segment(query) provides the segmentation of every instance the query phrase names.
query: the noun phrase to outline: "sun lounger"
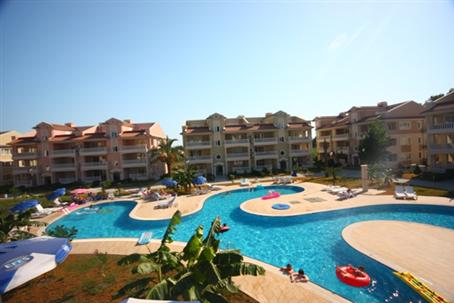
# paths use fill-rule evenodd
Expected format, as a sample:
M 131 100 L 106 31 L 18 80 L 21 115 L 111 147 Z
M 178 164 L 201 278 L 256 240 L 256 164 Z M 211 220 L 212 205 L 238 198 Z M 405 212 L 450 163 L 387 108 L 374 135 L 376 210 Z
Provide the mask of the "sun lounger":
M 328 192 L 332 190 L 340 188 L 340 186 L 328 185 L 326 186 L 325 186 L 320 190 L 323 191 L 328 191 Z
M 32 213 L 31 217 L 34 218 L 40 218 L 51 214 L 58 211 L 62 210 L 62 207 L 47 208 L 43 208 L 41 204 L 37 204 L 35 207 L 37 211 L 37 212 Z
M 221 187 L 212 185 L 212 184 L 207 183 L 208 189 L 208 190 L 213 191 L 217 191 L 222 189 Z
M 170 200 L 162 201 L 158 201 L 156 206 L 155 208 L 159 209 L 163 209 L 172 207 L 177 205 L 176 203 L 176 199 L 177 195 L 174 195 Z
M 138 242 L 136 243 L 139 245 L 144 245 L 149 244 L 152 238 L 153 234 L 152 232 L 143 232 L 139 238 Z
M 396 185 L 395 189 L 394 196 L 396 199 L 405 199 L 406 197 L 406 195 L 403 187 L 399 185 Z
M 338 188 L 333 188 L 330 190 L 327 191 L 332 194 L 336 194 L 336 195 L 341 192 L 344 192 L 348 190 L 348 188 L 344 187 L 336 187 Z
M 240 182 L 240 186 L 249 186 L 251 185 L 251 181 L 250 183 L 249 179 L 245 178 L 243 179 L 241 179 Z
M 405 195 L 407 199 L 412 199 L 417 200 L 417 195 L 412 186 L 409 186 L 405 187 Z

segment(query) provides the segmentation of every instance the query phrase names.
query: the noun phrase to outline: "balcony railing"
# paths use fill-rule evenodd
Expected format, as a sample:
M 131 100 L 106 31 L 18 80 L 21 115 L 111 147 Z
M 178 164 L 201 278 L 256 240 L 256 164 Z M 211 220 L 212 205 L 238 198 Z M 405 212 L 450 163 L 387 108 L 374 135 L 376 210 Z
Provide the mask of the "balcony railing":
M 76 179 L 72 177 L 68 177 L 66 178 L 58 178 L 58 182 L 61 184 L 68 184 L 73 183 L 77 180 Z
M 211 144 L 211 142 L 209 141 L 188 141 L 187 144 L 188 147 L 203 146 L 210 146 Z
M 256 166 L 256 170 L 262 171 L 266 169 L 266 170 L 271 171 L 272 171 L 273 166 L 271 165 L 259 165 L 261 166 Z
M 337 134 L 332 138 L 337 141 L 344 140 L 349 140 L 349 135 L 348 133 L 345 133 L 341 134 Z
M 249 140 L 247 139 L 227 139 L 225 140 L 225 144 L 226 146 L 237 145 L 247 145 L 249 144 Z
M 254 143 L 257 144 L 272 144 L 277 143 L 277 138 L 275 137 L 270 137 L 266 138 L 254 138 Z
M 291 136 L 288 138 L 289 142 L 301 142 L 310 140 L 310 137 L 302 136 Z
M 134 164 L 145 164 L 147 163 L 146 159 L 130 159 L 126 160 L 123 160 L 123 164 L 125 165 Z
M 194 161 L 210 160 L 211 160 L 211 156 L 207 155 L 209 156 L 191 156 L 187 157 L 187 160 Z
M 61 163 L 57 164 L 52 164 L 51 168 L 52 167 L 54 169 L 71 168 L 75 168 L 75 163 Z
M 433 144 L 429 145 L 429 147 L 430 149 L 435 151 L 442 150 L 454 150 L 454 144 Z
M 86 176 L 88 177 L 84 177 L 83 181 L 86 182 L 92 182 L 101 181 L 102 179 L 102 177 L 100 176 Z
M 99 161 L 94 161 L 96 162 L 84 162 L 80 165 L 83 167 L 81 168 L 85 170 L 92 169 L 106 169 L 107 167 L 107 163 Z
M 257 151 L 259 152 L 255 152 L 255 157 L 277 157 L 277 152 L 275 151 Z
M 54 157 L 74 157 L 75 155 L 75 150 L 73 149 L 63 149 L 61 150 L 54 150 L 51 152 L 51 156 Z
M 27 166 L 21 167 L 15 166 L 17 167 L 13 167 L 13 174 L 32 174 L 36 173 L 37 169 L 37 167 L 35 166 Z
M 106 154 L 107 152 L 107 148 L 105 147 L 89 147 L 85 148 L 81 148 L 80 151 L 80 155 L 84 155 L 101 154 Z
M 338 147 L 335 149 L 336 153 L 348 154 L 349 152 L 349 147 Z
M 249 171 L 249 167 L 232 167 L 228 170 L 230 170 L 230 172 L 235 172 L 244 173 L 248 171 Z
M 148 178 L 149 177 L 145 174 L 135 174 L 131 173 L 127 176 L 131 179 L 134 180 L 147 180 Z
M 17 153 L 13 155 L 13 158 L 16 159 L 34 159 L 38 158 L 38 152 L 20 152 L 22 153 Z
M 227 153 L 226 157 L 229 158 L 249 158 L 249 153 L 245 152 L 239 152 L 237 153 Z
M 134 145 L 130 146 L 122 146 L 120 149 L 121 152 L 146 152 L 147 150 L 146 146 L 142 145 Z
M 443 122 L 445 123 L 437 124 L 433 125 L 428 128 L 430 129 L 436 130 L 443 129 L 454 129 L 454 122 Z
M 26 187 L 30 187 L 34 184 L 33 183 L 32 181 L 26 181 L 21 180 L 17 181 L 14 181 L 14 185 L 17 187 L 22 187 L 20 186 Z
M 298 149 L 292 149 L 291 151 L 291 155 L 308 155 L 309 153 L 309 151 L 308 150 Z

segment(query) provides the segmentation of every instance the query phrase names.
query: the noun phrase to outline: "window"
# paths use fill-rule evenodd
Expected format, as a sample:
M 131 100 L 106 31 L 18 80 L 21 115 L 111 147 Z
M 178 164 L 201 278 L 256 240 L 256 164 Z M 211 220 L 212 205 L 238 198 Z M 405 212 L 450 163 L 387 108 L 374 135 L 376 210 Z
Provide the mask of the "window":
M 280 153 L 281 156 L 285 155 L 285 152 L 281 150 Z
M 420 151 L 418 157 L 419 155 L 419 159 L 423 158 L 422 157 L 422 153 Z
M 118 147 L 116 146 L 114 146 L 113 149 L 114 152 L 118 152 Z
M 421 139 L 422 138 L 418 137 L 418 143 L 421 143 Z
M 407 121 L 400 121 L 399 124 L 399 129 L 402 130 L 407 130 L 411 128 L 411 123 Z
M 215 130 L 216 128 L 216 132 L 220 132 L 220 126 L 216 126 Z
M 219 140 L 217 140 L 216 143 L 217 146 L 221 146 L 221 141 Z
M 400 145 L 409 145 L 411 144 L 410 137 L 401 137 L 400 140 Z
M 217 156 L 216 154 L 216 159 L 220 160 L 221 158 L 222 157 L 218 154 Z
M 281 137 L 279 138 L 280 142 L 285 142 L 285 138 L 283 137 Z
M 48 150 L 44 150 L 44 156 L 47 157 L 48 157 L 49 153 Z
M 417 122 L 417 128 L 420 129 L 422 128 L 422 123 L 421 122 Z
M 118 133 L 116 132 L 112 132 L 111 135 L 112 138 L 116 138 L 118 135 Z
M 391 122 L 387 124 L 388 128 L 388 130 L 396 130 L 397 127 L 395 122 Z
M 395 138 L 391 138 L 390 140 L 390 144 L 391 146 L 395 146 L 397 144 L 397 140 Z

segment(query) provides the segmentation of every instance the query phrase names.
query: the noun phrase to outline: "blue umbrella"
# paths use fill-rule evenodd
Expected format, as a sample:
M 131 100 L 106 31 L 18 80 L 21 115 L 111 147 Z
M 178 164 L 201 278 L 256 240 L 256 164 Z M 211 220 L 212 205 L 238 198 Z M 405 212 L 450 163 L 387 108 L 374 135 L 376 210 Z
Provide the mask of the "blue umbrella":
M 14 207 L 10 208 L 10 211 L 13 212 L 23 212 L 28 210 L 34 207 L 39 204 L 39 201 L 35 199 L 28 199 L 30 200 L 25 200 L 15 205 Z
M 174 180 L 170 178 L 166 178 L 161 181 L 161 184 L 167 187 L 173 187 L 177 186 L 177 181 Z
M 60 197 L 66 194 L 66 189 L 64 188 L 59 188 L 54 191 L 49 195 L 48 195 L 47 199 L 50 201 L 52 201 L 59 197 Z
M 207 179 L 203 176 L 200 176 L 196 177 L 194 180 L 193 178 L 193 183 L 196 185 L 201 185 L 206 183 L 207 181 Z
M 0 270 L 0 294 L 3 294 L 53 269 L 65 260 L 72 248 L 69 239 L 44 236 L 28 239 L 0 244 L 0 264 L 2 264 Z

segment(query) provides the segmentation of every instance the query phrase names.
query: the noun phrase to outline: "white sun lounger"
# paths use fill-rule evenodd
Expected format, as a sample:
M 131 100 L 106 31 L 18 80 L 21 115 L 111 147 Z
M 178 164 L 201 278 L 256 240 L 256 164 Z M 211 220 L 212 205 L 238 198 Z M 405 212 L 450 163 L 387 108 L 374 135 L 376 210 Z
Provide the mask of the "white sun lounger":
M 405 199 L 406 197 L 406 195 L 403 187 L 399 185 L 396 185 L 395 189 L 394 196 L 396 199 Z
M 417 195 L 412 186 L 409 186 L 405 187 L 405 194 L 406 198 L 411 199 L 417 200 Z
M 241 179 L 240 182 L 240 186 L 249 186 L 251 185 L 251 181 L 250 183 L 249 179 L 245 178 L 243 179 Z

